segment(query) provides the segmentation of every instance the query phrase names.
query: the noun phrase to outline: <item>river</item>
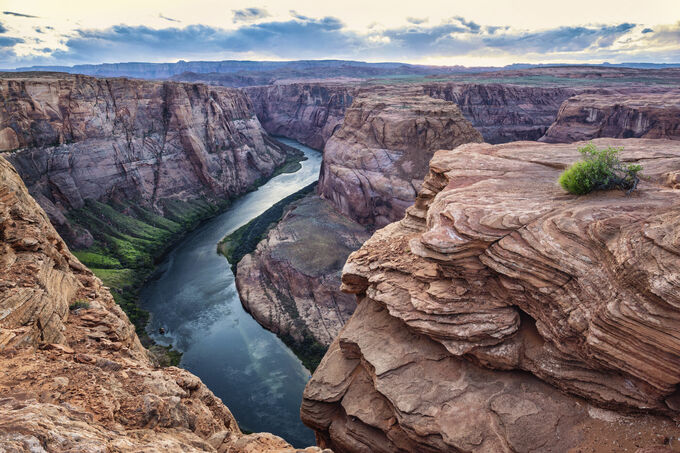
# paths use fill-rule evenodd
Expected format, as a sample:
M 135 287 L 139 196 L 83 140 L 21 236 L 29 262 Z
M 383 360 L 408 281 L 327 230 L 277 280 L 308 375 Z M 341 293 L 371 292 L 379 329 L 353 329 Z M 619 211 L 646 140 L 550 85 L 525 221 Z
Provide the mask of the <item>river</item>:
M 149 335 L 161 345 L 171 344 L 183 354 L 180 366 L 197 375 L 229 408 L 243 430 L 255 432 L 266 431 L 281 436 L 298 448 L 315 444 L 313 432 L 301 423 L 299 413 L 303 390 L 310 376 L 309 372 L 276 335 L 264 329 L 243 309 L 235 285 L 235 278 L 226 259 L 216 253 L 216 245 L 223 237 L 257 216 L 283 198 L 318 180 L 322 154 L 290 139 L 278 140 L 302 150 L 308 158 L 297 173 L 278 175 L 256 190 L 241 197 L 225 212 L 206 222 L 185 237 L 166 257 L 141 292 L 141 306 L 152 314 L 148 327 Z M 158 333 L 160 326 L 166 330 L 164 336 Z

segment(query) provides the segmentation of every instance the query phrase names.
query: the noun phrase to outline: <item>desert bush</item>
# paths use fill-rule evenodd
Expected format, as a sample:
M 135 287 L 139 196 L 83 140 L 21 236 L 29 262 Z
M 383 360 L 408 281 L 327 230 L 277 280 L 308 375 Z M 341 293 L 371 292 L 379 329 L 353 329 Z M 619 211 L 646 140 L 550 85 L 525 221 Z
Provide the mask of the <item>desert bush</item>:
M 86 309 L 90 308 L 90 303 L 85 300 L 77 300 L 69 306 L 69 310 L 74 311 L 80 309 Z
M 564 189 L 572 194 L 581 195 L 597 190 L 621 189 L 629 193 L 637 187 L 639 180 L 639 173 L 643 168 L 638 164 L 623 164 L 618 157 L 623 148 L 608 147 L 604 149 L 598 149 L 594 144 L 590 143 L 578 149 L 584 159 L 573 164 L 560 175 L 559 182 Z

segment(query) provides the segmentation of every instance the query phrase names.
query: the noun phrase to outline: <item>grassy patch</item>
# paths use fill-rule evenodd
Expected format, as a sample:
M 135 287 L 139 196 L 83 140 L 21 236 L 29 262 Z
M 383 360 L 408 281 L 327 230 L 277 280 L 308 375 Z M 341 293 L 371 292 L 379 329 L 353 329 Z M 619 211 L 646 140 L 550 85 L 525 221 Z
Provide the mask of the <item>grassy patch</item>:
M 309 334 L 305 331 L 303 341 L 297 341 L 290 334 L 281 335 L 280 337 L 285 344 L 290 348 L 301 361 L 305 367 L 312 373 L 315 371 L 327 350 L 327 347 L 317 341 Z
M 156 344 L 151 344 L 148 348 L 152 355 L 156 360 L 160 366 L 164 367 L 173 366 L 179 366 L 182 357 L 182 353 L 176 350 L 171 346 L 164 346 Z
M 88 229 L 95 239 L 95 244 L 88 249 L 75 251 L 74 254 L 100 278 L 106 286 L 110 287 L 115 300 L 119 303 L 135 326 L 138 334 L 145 344 L 151 344 L 144 331 L 149 314 L 137 306 L 138 293 L 146 279 L 152 272 L 156 261 L 187 231 L 196 227 L 202 220 L 214 216 L 228 205 L 228 201 L 199 199 L 190 201 L 171 200 L 165 202 L 168 219 L 152 211 L 133 204 L 114 203 L 107 204 L 88 199 L 84 207 L 69 213 L 69 219 L 73 225 Z
M 315 182 L 305 187 L 299 191 L 281 200 L 268 209 L 263 213 L 221 240 L 218 244 L 218 252 L 225 256 L 231 265 L 233 273 L 236 273 L 236 265 L 245 255 L 254 251 L 257 245 L 267 234 L 271 227 L 277 223 L 282 217 L 287 206 L 291 203 L 302 198 L 306 195 L 314 191 L 317 183 Z
M 90 303 L 84 300 L 77 300 L 69 306 L 69 310 L 73 311 L 75 310 L 82 309 L 86 309 L 90 307 Z
M 115 202 L 103 203 L 93 200 L 87 200 L 83 208 L 69 212 L 68 218 L 73 227 L 86 229 L 93 235 L 95 242 L 90 248 L 73 251 L 81 262 L 91 269 L 110 289 L 115 300 L 125 312 L 134 325 L 142 343 L 153 352 L 159 363 L 165 366 L 178 364 L 182 354 L 171 347 L 156 346 L 145 330 L 150 314 L 138 306 L 139 293 L 144 283 L 154 270 L 156 264 L 187 232 L 196 228 L 201 222 L 222 212 L 230 205 L 230 200 L 204 198 L 186 201 L 173 199 L 160 201 L 163 215 L 132 202 Z M 300 167 L 300 161 L 307 159 L 302 152 L 294 148 L 281 144 L 286 149 L 288 156 L 286 162 L 275 171 L 274 175 L 297 171 Z M 254 191 L 272 177 L 258 179 L 249 189 Z

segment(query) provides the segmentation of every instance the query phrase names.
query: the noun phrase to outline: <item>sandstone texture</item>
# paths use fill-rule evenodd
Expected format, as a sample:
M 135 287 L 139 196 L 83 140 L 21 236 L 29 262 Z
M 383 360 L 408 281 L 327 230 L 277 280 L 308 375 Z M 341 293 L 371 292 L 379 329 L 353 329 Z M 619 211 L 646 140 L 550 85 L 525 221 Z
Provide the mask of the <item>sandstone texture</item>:
M 502 143 L 521 140 L 537 140 L 543 136 L 555 119 L 562 103 L 568 98 L 576 94 L 577 89 L 561 87 L 536 87 L 494 83 L 484 84 L 471 84 L 440 83 L 423 86 L 424 92 L 433 97 L 457 103 L 464 117 L 483 135 L 485 141 L 491 143 Z
M 366 228 L 336 212 L 330 204 L 315 194 L 310 194 L 301 200 L 293 203 L 282 219 L 258 245 L 254 253 L 247 255 L 239 262 L 236 275 L 236 284 L 244 307 L 266 328 L 280 335 L 290 335 L 298 342 L 302 342 L 307 334 L 322 345 L 328 346 L 354 311 L 356 304 L 354 296 L 340 292 L 340 277 L 342 268 L 349 254 L 358 249 L 370 235 Z
M 0 285 L 0 450 L 11 452 L 65 452 L 215 451 L 226 452 L 298 452 L 282 439 L 267 433 L 243 435 L 229 410 L 192 373 L 173 367 L 160 369 L 154 366 L 140 343 L 133 326 L 101 282 L 72 255 L 49 221 L 45 213 L 31 197 L 17 173 L 5 159 L 0 158 L 0 265 L 2 272 Z M 315 447 L 303 451 L 321 452 Z
M 209 197 L 228 198 L 244 193 L 261 178 L 271 175 L 287 158 L 287 152 L 269 138 L 257 119 L 248 98 L 239 90 L 195 84 L 117 79 L 100 79 L 62 74 L 32 75 L 17 74 L 0 78 L 0 150 L 12 152 L 5 154 L 21 175 L 33 195 L 69 243 L 77 243 L 65 215 L 69 210 L 81 208 L 87 199 L 106 202 L 113 199 L 132 201 L 162 213 L 164 200 L 185 200 Z
M 564 101 L 554 122 L 540 141 L 552 143 L 586 140 L 601 137 L 630 138 L 656 138 L 680 140 L 680 90 L 665 90 L 660 92 L 646 92 L 642 91 L 624 92 L 607 91 L 599 93 L 576 95 Z
M 342 273 L 343 290 L 357 295 L 359 306 L 330 348 L 305 390 L 302 412 L 303 421 L 317 431 L 318 444 L 342 452 L 430 452 L 667 451 L 678 446 L 680 410 L 680 340 L 677 327 L 680 320 L 678 268 L 680 261 L 680 143 L 671 140 L 595 139 L 596 146 L 624 146 L 623 160 L 643 164 L 645 179 L 631 196 L 621 191 L 598 192 L 579 197 L 567 194 L 556 184 L 559 173 L 579 157 L 576 148 L 584 143 L 563 145 L 522 142 L 499 145 L 469 144 L 435 154 L 417 200 L 403 219 L 380 230 L 349 258 Z
M 274 135 L 282 135 L 296 140 L 317 150 L 322 150 L 328 139 L 342 122 L 346 109 L 351 105 L 355 88 L 350 85 L 330 82 L 316 84 L 306 83 L 285 84 L 246 88 L 246 92 L 252 101 L 257 116 L 266 131 Z
M 405 209 L 413 203 L 427 170 L 429 161 L 436 150 L 453 148 L 464 143 L 482 141 L 482 137 L 463 116 L 455 104 L 423 95 L 411 89 L 396 90 L 392 87 L 379 90 L 373 88 L 359 93 L 346 113 L 342 126 L 333 135 L 326 144 L 319 184 L 319 194 L 333 204 L 337 210 L 362 224 L 383 226 L 402 217 Z

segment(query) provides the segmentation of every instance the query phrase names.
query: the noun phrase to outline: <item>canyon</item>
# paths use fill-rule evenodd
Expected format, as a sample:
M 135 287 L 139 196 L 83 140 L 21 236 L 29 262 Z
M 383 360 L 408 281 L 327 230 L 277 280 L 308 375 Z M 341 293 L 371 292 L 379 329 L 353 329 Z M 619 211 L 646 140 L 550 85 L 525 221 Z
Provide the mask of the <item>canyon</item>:
M 73 255 L 50 223 L 47 216 L 29 194 L 18 174 L 4 158 L 0 158 L 0 227 L 3 239 L 0 261 L 3 276 L 0 285 L 0 355 L 4 372 L 0 376 L 0 444 L 9 451 L 155 451 L 160 449 L 173 452 L 299 452 L 281 438 L 265 433 L 243 435 L 231 413 L 196 376 L 177 367 L 157 368 L 135 334 L 134 327 L 102 283 Z M 303 451 L 322 451 L 314 447 Z
M 358 308 L 335 340 L 305 390 L 302 419 L 317 431 L 318 444 L 339 451 L 505 451 L 552 450 L 641 451 L 646 447 L 662 447 L 680 434 L 673 420 L 678 418 L 679 345 L 675 327 L 680 317 L 677 300 L 678 222 L 677 179 L 680 168 L 680 143 L 668 140 L 596 139 L 596 146 L 624 146 L 624 160 L 644 163 L 645 179 L 636 193 L 596 192 L 583 198 L 565 194 L 555 183 L 560 172 L 576 159 L 579 143 L 560 145 L 520 142 L 504 145 L 468 144 L 436 153 L 418 198 L 403 219 L 380 230 L 349 258 L 342 272 L 343 291 L 357 295 Z
M 589 94 L 581 94 L 568 98 L 561 106 L 555 120 L 540 141 L 552 143 L 585 140 L 601 137 L 630 138 L 655 138 L 680 140 L 680 126 L 677 121 L 680 116 L 680 90 L 652 90 L 645 92 L 612 91 Z
M 322 150 L 327 141 L 340 125 L 344 117 L 346 109 L 351 105 L 355 90 L 355 86 L 344 83 L 323 82 L 325 83 L 294 83 L 269 86 L 249 87 L 244 90 L 251 100 L 258 118 L 267 132 L 273 135 L 282 135 L 296 140 L 315 149 Z
M 153 449 L 162 445 L 170 451 L 297 451 L 284 440 L 268 433 L 243 435 L 229 409 L 195 375 L 176 367 L 158 367 L 160 355 L 147 353 L 146 319 L 136 303 L 139 286 L 178 238 L 243 195 L 236 211 L 258 197 L 252 190 L 282 171 L 295 171 L 305 157 L 278 135 L 291 138 L 323 152 L 318 188 L 290 203 L 235 267 L 236 296 L 258 322 L 284 339 L 301 358 L 311 346 L 317 355 L 304 362 L 310 370 L 319 365 L 304 393 L 302 420 L 315 430 L 319 447 L 339 452 L 588 450 L 607 451 L 677 448 L 679 349 L 673 327 L 677 322 L 677 191 L 680 186 L 678 71 L 560 68 L 511 71 L 467 75 L 448 75 L 434 79 L 417 70 L 413 82 L 330 78 L 307 80 L 267 79 L 269 70 L 237 75 L 238 84 L 275 83 L 234 90 L 232 76 L 176 73 L 173 81 L 110 79 L 52 73 L 4 74 L 0 75 L 0 169 L 4 278 L 0 285 L 0 355 L 9 372 L 2 379 L 0 439 L 19 450 L 38 443 L 58 451 L 85 437 L 88 448 Z M 578 198 L 562 193 L 555 182 L 560 171 L 577 158 L 578 140 L 624 147 L 625 162 L 641 162 L 645 178 L 636 193 L 606 192 Z M 216 238 L 225 224 L 238 228 L 238 218 L 198 231 Z M 261 204 L 289 189 L 274 183 Z
M 31 193 L 46 211 L 61 234 L 72 244 L 87 247 L 93 244 L 92 234 L 85 227 L 75 228 L 65 216 L 69 211 L 85 207 L 86 199 L 107 202 L 114 200 L 134 201 L 163 215 L 170 200 L 182 202 L 204 198 L 231 198 L 248 191 L 259 179 L 269 177 L 288 157 L 286 149 L 272 141 L 262 129 L 247 97 L 237 90 L 194 84 L 150 82 L 126 79 L 100 79 L 84 76 L 16 74 L 0 79 L 0 97 L 4 100 L 0 112 L 0 150 L 12 152 L 6 156 L 21 174 Z
M 347 221 L 336 221 L 339 213 L 371 230 L 403 218 L 405 209 L 413 203 L 432 154 L 439 149 L 451 149 L 462 143 L 482 140 L 493 143 L 523 140 L 573 142 L 586 123 L 583 114 L 563 126 L 566 107 L 576 103 L 581 111 L 609 99 L 613 102 L 625 94 L 630 99 L 637 97 L 639 105 L 648 105 L 645 122 L 672 131 L 679 123 L 672 106 L 677 97 L 674 91 L 653 87 L 619 84 L 572 86 L 566 83 L 550 87 L 495 83 L 440 83 L 396 85 L 327 82 L 295 83 L 246 89 L 265 128 L 270 133 L 291 136 L 323 151 L 324 157 L 317 194 L 328 204 L 315 200 L 319 212 L 303 210 L 280 220 L 277 227 L 237 266 L 237 285 L 245 307 L 267 328 L 284 335 L 291 335 L 301 354 L 312 347 L 302 341 L 309 337 L 327 347 L 355 305 L 338 289 L 339 272 L 349 250 L 340 246 L 327 260 L 336 263 L 320 274 L 305 263 L 310 259 L 304 247 L 280 247 L 284 242 L 303 240 L 302 231 L 314 231 L 315 242 L 323 244 L 336 243 L 338 237 L 347 237 Z M 583 138 L 629 136 L 624 132 L 638 108 L 631 102 L 616 109 L 627 112 L 609 120 L 610 128 Z M 585 73 L 580 68 L 556 71 L 565 80 Z M 604 78 L 616 80 L 617 71 L 604 71 Z M 640 70 L 631 70 L 623 77 L 640 77 Z M 277 270 L 285 267 L 285 279 Z M 517 76 L 526 77 L 528 72 L 518 72 Z M 319 224 L 327 225 L 322 231 L 317 228 Z M 529 72 L 541 76 L 544 71 Z

